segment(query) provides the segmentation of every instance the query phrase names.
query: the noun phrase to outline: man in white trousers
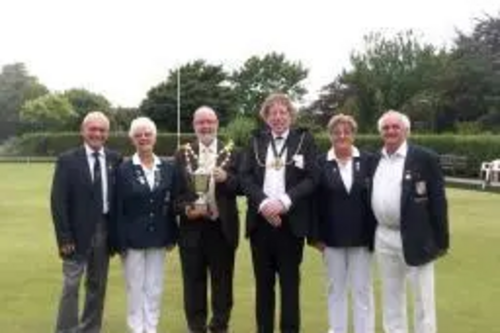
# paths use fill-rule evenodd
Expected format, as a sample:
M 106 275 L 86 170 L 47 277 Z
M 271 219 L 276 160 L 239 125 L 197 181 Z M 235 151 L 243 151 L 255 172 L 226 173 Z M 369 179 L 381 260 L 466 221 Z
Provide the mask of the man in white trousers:
M 384 146 L 374 162 L 371 195 L 372 208 L 378 223 L 375 236 L 375 249 L 378 260 L 382 283 L 383 313 L 383 325 L 385 333 L 408 333 L 406 307 L 406 280 L 409 279 L 414 295 L 414 333 L 437 333 L 436 320 L 433 261 L 446 253 L 449 247 L 449 238 L 447 204 L 444 186 L 444 181 L 437 154 L 426 149 L 406 142 L 410 132 L 410 119 L 400 112 L 390 110 L 383 114 L 378 122 L 378 128 L 384 142 Z

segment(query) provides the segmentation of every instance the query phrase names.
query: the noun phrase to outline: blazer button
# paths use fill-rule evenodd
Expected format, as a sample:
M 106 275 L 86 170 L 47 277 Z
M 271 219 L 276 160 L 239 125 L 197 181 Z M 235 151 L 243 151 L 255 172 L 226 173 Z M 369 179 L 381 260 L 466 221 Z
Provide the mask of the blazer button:
M 154 213 L 151 212 L 150 215 L 150 217 L 154 217 Z
M 149 225 L 148 227 L 148 231 L 152 232 L 156 230 L 155 229 L 153 225 Z

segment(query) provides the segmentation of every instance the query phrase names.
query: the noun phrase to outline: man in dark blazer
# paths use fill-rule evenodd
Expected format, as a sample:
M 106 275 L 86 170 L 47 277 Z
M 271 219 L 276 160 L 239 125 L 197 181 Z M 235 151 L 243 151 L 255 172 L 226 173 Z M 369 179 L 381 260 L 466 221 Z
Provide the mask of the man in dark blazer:
M 240 173 L 242 189 L 248 200 L 246 234 L 250 239 L 254 271 L 256 282 L 256 317 L 258 333 L 274 333 L 275 291 L 275 280 L 277 274 L 280 280 L 281 302 L 280 330 L 284 333 L 295 333 L 300 331 L 300 304 L 299 300 L 300 266 L 302 259 L 304 239 L 307 235 L 310 227 L 312 208 L 311 194 L 314 190 L 317 173 L 314 168 L 316 149 L 313 138 L 306 130 L 291 128 L 296 111 L 287 95 L 281 94 L 272 94 L 265 101 L 261 110 L 261 116 L 269 127 L 254 134 L 242 160 Z
M 447 207 L 444 178 L 439 163 L 438 155 L 424 148 L 406 143 L 410 130 L 410 121 L 406 115 L 392 110 L 382 115 L 378 123 L 379 130 L 384 141 L 384 146 L 374 164 L 371 197 L 372 208 L 378 223 L 375 240 L 375 247 L 379 264 L 382 283 L 383 307 L 383 325 L 386 333 L 407 332 L 405 285 L 408 277 L 414 292 L 415 332 L 424 333 L 433 333 L 437 332 L 434 293 L 434 261 L 446 253 L 449 247 L 449 237 Z
M 179 245 L 183 277 L 185 313 L 189 330 L 193 333 L 215 332 L 220 333 L 228 332 L 229 323 L 233 302 L 233 279 L 235 254 L 239 237 L 239 220 L 236 197 L 238 188 L 237 171 L 238 157 L 231 144 L 225 145 L 217 139 L 218 119 L 214 110 L 203 105 L 194 112 L 193 125 L 197 138 L 195 143 L 185 145 L 176 155 L 179 186 L 176 206 L 180 216 L 179 237 Z M 209 174 L 207 191 L 196 193 L 194 176 L 201 173 Z M 212 316 L 207 326 L 207 271 L 210 272 Z
M 62 154 L 57 160 L 51 192 L 51 208 L 60 257 L 63 261 L 63 287 L 56 327 L 56 333 L 68 332 L 99 333 L 101 329 L 109 259 L 107 234 L 109 217 L 113 210 L 111 206 L 114 186 L 114 172 L 120 161 L 119 154 L 103 147 L 109 132 L 109 120 L 102 112 L 92 112 L 87 114 L 82 123 L 81 132 L 84 142 L 83 146 L 71 150 Z M 83 311 L 80 317 L 78 309 L 78 298 L 80 282 L 85 271 L 85 298 Z

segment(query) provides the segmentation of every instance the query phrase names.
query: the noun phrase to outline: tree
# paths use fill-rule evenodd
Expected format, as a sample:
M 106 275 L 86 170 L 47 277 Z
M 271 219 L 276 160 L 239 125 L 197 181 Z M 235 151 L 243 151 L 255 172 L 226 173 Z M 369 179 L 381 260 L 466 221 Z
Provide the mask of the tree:
M 48 89 L 38 82 L 37 78 L 29 75 L 25 65 L 21 63 L 16 63 L 3 66 L 0 76 L 0 119 L 2 119 L 2 128 L 0 128 L 0 140 L 16 133 L 16 129 L 19 121 L 19 115 L 21 107 L 26 101 L 33 99 L 48 93 Z
M 91 92 L 85 89 L 78 89 L 74 88 L 64 92 L 63 95 L 70 103 L 76 115 L 75 122 L 71 124 L 73 128 L 78 128 L 83 120 L 83 119 L 88 112 L 95 111 L 101 111 L 107 114 L 110 108 L 110 103 L 103 95 Z
M 166 80 L 148 91 L 146 99 L 143 100 L 140 106 L 140 112 L 152 118 L 161 129 L 171 131 L 176 131 L 177 127 L 177 70 L 180 70 L 180 77 L 181 105 L 180 109 L 181 119 L 181 130 L 185 132 L 192 130 L 192 113 L 199 107 L 203 105 L 207 105 L 213 108 L 218 114 L 221 125 L 225 125 L 232 117 L 234 113 L 234 99 L 232 91 L 228 84 L 228 75 L 224 70 L 222 66 L 208 64 L 202 60 L 198 60 L 193 62 L 185 64 L 178 69 L 170 71 Z
M 353 52 L 351 56 L 351 70 L 345 71 L 332 82 L 324 88 L 319 100 L 316 105 L 326 105 L 330 107 L 326 112 L 341 111 L 355 115 L 362 130 L 374 130 L 376 120 L 381 113 L 388 109 L 403 109 L 410 110 L 415 103 L 415 97 L 425 91 L 438 86 L 439 77 L 448 64 L 449 58 L 448 54 L 443 50 L 436 49 L 433 45 L 421 43 L 412 31 L 399 33 L 392 38 L 388 38 L 379 33 L 373 33 L 365 37 L 365 47 L 362 52 Z
M 279 92 L 288 94 L 292 100 L 300 101 L 307 91 L 303 85 L 303 80 L 307 78 L 308 70 L 304 68 L 300 62 L 293 62 L 286 59 L 284 54 L 275 53 L 273 52 L 262 57 L 254 56 L 250 57 L 239 70 L 235 71 L 232 75 L 232 80 L 237 101 L 238 109 L 239 113 L 246 114 L 257 114 L 261 104 L 268 95 L 275 92 Z
M 500 116 L 495 114 L 500 113 L 500 17 L 487 16 L 478 20 L 471 34 L 459 32 L 456 41 L 456 45 L 452 52 L 453 65 L 447 73 L 446 85 L 447 106 L 455 116 L 456 120 L 466 122 L 479 120 L 487 128 L 500 128 L 500 124 L 497 120 Z
M 20 118 L 25 129 L 31 131 L 58 131 L 68 129 L 68 124 L 72 124 L 77 116 L 73 109 L 71 104 L 66 97 L 60 94 L 47 94 L 33 100 L 29 100 L 21 107 Z
M 128 131 L 131 123 L 134 119 L 141 116 L 141 114 L 138 108 L 134 108 L 116 107 L 118 108 L 113 108 L 109 110 L 109 115 L 111 126 L 114 131 Z

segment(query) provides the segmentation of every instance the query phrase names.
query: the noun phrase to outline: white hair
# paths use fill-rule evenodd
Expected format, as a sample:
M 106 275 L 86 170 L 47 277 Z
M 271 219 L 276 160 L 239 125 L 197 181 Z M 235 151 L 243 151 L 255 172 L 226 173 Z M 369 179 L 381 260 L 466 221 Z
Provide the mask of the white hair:
M 152 132 L 153 136 L 157 137 L 156 136 L 157 132 L 157 128 L 155 124 L 150 118 L 146 117 L 139 117 L 134 119 L 131 123 L 129 131 L 129 137 L 133 138 L 134 134 L 141 128 L 146 128 L 147 130 Z
M 103 112 L 99 111 L 94 111 L 87 113 L 82 122 L 82 127 L 86 125 L 89 122 L 94 121 L 98 121 L 104 123 L 109 129 L 110 123 L 108 118 Z
M 377 126 L 379 133 L 383 132 L 382 131 L 383 124 L 388 117 L 392 116 L 396 116 L 401 122 L 409 134 L 411 129 L 411 124 L 410 120 L 408 116 L 398 111 L 394 110 L 388 110 L 378 119 Z
M 202 114 L 209 114 L 214 115 L 217 119 L 217 114 L 214 109 L 208 106 L 204 105 L 196 109 L 193 115 L 193 120 L 198 116 Z

